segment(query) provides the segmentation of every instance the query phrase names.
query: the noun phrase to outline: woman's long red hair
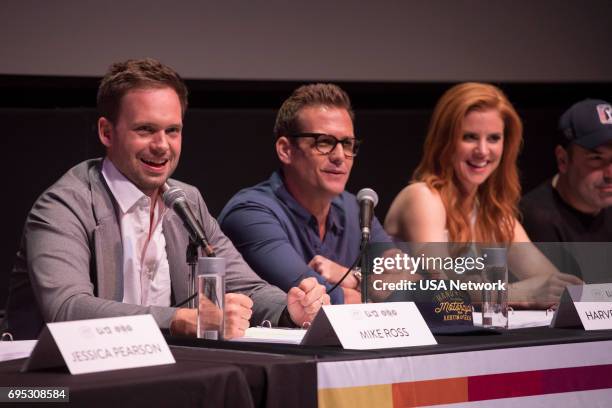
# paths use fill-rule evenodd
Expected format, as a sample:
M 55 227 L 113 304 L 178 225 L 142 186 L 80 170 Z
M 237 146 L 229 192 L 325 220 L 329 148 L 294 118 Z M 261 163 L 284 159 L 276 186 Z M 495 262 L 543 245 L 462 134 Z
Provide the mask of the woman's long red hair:
M 446 208 L 449 242 L 496 242 L 511 243 L 514 236 L 514 225 L 518 213 L 517 206 L 521 191 L 516 161 L 522 145 L 522 123 L 517 113 L 503 92 L 495 86 L 481 83 L 463 83 L 450 88 L 441 98 L 435 107 L 425 142 L 422 160 L 414 172 L 413 181 L 425 182 L 430 188 L 438 191 Z M 472 213 L 464 211 L 463 206 L 466 197 L 461 194 L 460 185 L 452 163 L 458 141 L 462 136 L 462 121 L 470 111 L 494 109 L 498 111 L 504 123 L 504 143 L 501 161 L 496 169 L 477 190 L 478 205 L 475 225 L 472 231 L 471 222 Z

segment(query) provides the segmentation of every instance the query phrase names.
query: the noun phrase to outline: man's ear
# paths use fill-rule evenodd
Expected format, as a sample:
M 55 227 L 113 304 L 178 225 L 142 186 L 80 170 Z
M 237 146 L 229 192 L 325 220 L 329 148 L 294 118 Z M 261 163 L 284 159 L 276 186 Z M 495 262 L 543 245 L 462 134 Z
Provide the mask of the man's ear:
M 569 163 L 569 155 L 567 149 L 561 146 L 562 145 L 557 145 L 555 149 L 555 155 L 557 163 L 558 170 L 560 174 L 565 174 L 567 171 Z
M 292 159 L 292 152 L 293 154 L 291 143 L 289 139 L 284 136 L 282 136 L 277 139 L 275 144 L 277 155 L 282 164 L 290 164 Z
M 100 117 L 97 124 L 98 130 L 98 135 L 100 140 L 103 145 L 107 147 L 107 148 L 111 146 L 112 142 L 112 138 L 113 128 L 112 124 L 109 120 L 104 117 Z

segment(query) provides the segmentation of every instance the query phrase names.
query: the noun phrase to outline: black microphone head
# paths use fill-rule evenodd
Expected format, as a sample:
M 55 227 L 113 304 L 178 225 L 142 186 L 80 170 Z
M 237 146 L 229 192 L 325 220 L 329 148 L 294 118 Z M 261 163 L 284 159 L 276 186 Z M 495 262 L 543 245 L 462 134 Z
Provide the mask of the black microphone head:
M 169 208 L 173 208 L 175 203 L 178 201 L 186 201 L 186 196 L 183 190 L 177 187 L 168 187 L 164 192 L 162 197 L 164 202 L 165 206 Z
M 365 200 L 372 201 L 372 205 L 373 209 L 377 205 L 378 201 L 378 196 L 376 192 L 372 189 L 370 188 L 363 188 L 358 192 L 356 197 L 359 203 L 363 202 Z

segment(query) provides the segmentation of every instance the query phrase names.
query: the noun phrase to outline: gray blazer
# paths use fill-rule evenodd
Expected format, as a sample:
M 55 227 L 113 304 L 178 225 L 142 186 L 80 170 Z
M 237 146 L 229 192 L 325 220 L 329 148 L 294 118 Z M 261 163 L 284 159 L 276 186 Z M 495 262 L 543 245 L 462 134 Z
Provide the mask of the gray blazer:
M 8 329 L 18 338 L 36 338 L 43 322 L 50 322 L 151 313 L 161 328 L 168 328 L 176 308 L 123 304 L 122 243 L 115 201 L 101 173 L 101 158 L 83 162 L 71 169 L 38 198 L 26 220 L 21 245 L 11 277 L 9 299 L 7 307 Z M 277 323 L 286 304 L 286 294 L 258 277 L 246 263 L 209 213 L 199 192 L 195 187 L 171 179 L 167 182 L 184 190 L 192 208 L 201 221 L 207 235 L 218 256 L 226 258 L 227 264 L 226 286 L 228 292 L 239 292 L 248 295 L 254 302 L 252 322 L 256 325 L 265 319 Z M 171 210 L 162 221 L 174 299 L 183 300 L 188 296 L 187 289 L 188 266 L 185 253 L 188 243 L 188 235 L 177 215 Z

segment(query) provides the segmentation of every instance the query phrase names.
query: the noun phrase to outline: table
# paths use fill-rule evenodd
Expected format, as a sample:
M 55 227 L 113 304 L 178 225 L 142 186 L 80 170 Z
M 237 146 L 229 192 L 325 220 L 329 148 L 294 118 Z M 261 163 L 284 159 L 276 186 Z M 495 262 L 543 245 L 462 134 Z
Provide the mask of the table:
M 438 345 L 369 351 L 343 350 L 338 347 L 306 347 L 291 345 L 228 342 L 166 337 L 178 364 L 72 376 L 64 369 L 19 374 L 23 360 L 0 363 L 0 386 L 62 386 L 70 388 L 70 403 L 74 406 L 141 406 L 298 407 L 403 407 L 431 405 L 516 407 L 567 406 L 612 407 L 612 331 L 587 331 L 571 329 L 530 328 L 509 331 L 499 334 L 437 335 Z
M 312 407 L 317 405 L 317 373 L 316 362 L 309 356 L 292 355 L 281 353 L 273 353 L 258 351 L 217 349 L 219 342 L 214 341 L 195 341 L 200 347 L 191 347 L 171 346 L 172 353 L 178 361 L 200 362 L 204 364 L 214 363 L 230 365 L 239 368 L 247 381 L 254 407 L 281 408 L 290 406 L 294 408 L 305 407 Z M 186 339 L 186 343 L 191 343 L 193 339 Z M 177 344 L 179 339 L 175 339 Z
M 253 343 L 220 343 L 189 339 L 170 339 L 170 342 L 197 347 L 213 347 L 255 353 L 272 353 L 287 356 L 299 356 L 309 358 L 316 363 L 316 387 L 309 390 L 317 394 L 318 407 L 405 407 L 431 405 L 458 404 L 452 406 L 490 406 L 494 400 L 496 407 L 569 406 L 612 407 L 612 331 L 589 332 L 572 329 L 551 329 L 542 327 L 507 331 L 502 334 L 436 335 L 439 345 L 370 351 L 342 350 L 336 347 L 307 347 Z M 287 387 L 294 391 L 303 381 L 294 385 L 287 382 Z
M 253 401 L 249 391 L 249 384 L 242 370 L 234 366 L 212 362 L 196 361 L 186 358 L 178 358 L 176 364 L 113 371 L 89 374 L 71 375 L 66 368 L 24 373 L 19 372 L 24 363 L 24 359 L 8 361 L 0 364 L 0 386 L 29 387 L 69 387 L 70 406 L 102 407 L 157 407 L 161 406 L 184 407 L 253 407 Z M 21 407 L 27 406 L 26 402 L 14 405 Z

